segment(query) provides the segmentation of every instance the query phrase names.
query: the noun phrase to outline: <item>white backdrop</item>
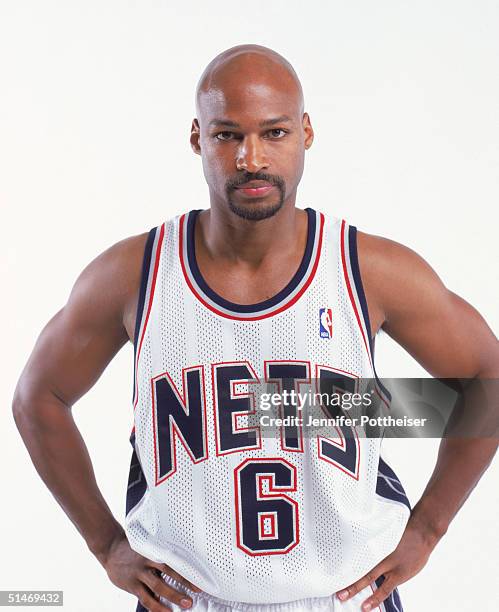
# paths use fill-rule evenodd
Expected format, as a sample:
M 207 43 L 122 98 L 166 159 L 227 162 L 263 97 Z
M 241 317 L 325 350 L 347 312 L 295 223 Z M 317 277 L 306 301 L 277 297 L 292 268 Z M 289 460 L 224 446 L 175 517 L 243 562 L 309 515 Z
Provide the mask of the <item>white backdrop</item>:
M 63 589 L 68 612 L 134 610 L 135 598 L 113 586 L 35 472 L 12 420 L 10 404 L 15 382 L 41 328 L 64 303 L 77 274 L 97 254 L 121 238 L 144 231 L 183 210 L 209 206 L 200 161 L 189 149 L 188 134 L 194 112 L 193 91 L 199 74 L 210 59 L 223 49 L 246 41 L 270 46 L 290 59 L 301 77 L 317 139 L 308 154 L 298 202 L 346 218 L 360 229 L 392 238 L 415 249 L 436 269 L 445 283 L 479 309 L 497 335 L 499 316 L 497 308 L 497 240 L 499 188 L 499 3 L 448 0 L 325 2 L 317 1 L 192 2 L 87 0 L 0 0 L 0 180 L 4 342 L 0 399 L 2 487 L 0 589 Z M 498 462 L 488 470 L 421 573 L 400 588 L 405 612 L 449 610 L 491 612 L 499 607 L 494 585 L 498 574 Z M 93 459 L 98 481 L 117 518 L 123 519 L 130 448 L 128 438 L 132 425 L 132 346 L 125 347 L 95 386 L 73 409 Z M 390 442 L 392 462 L 414 505 L 433 469 L 439 441 Z M 377 367 L 381 376 L 420 376 L 425 372 L 386 335 L 377 344 Z

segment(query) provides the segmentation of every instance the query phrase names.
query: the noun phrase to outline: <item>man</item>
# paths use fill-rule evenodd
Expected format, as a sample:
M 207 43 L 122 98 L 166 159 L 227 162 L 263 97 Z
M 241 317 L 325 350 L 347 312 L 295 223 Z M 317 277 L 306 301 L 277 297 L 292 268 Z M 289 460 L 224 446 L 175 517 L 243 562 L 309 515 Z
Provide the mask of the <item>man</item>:
M 483 319 L 469 304 L 445 288 L 433 270 L 416 253 L 392 241 L 359 232 L 345 222 L 295 205 L 306 150 L 312 145 L 314 135 L 297 76 L 286 60 L 268 48 L 246 45 L 227 50 L 209 64 L 199 82 L 196 99 L 197 117 L 192 123 L 191 146 L 201 157 L 210 195 L 210 209 L 191 211 L 143 234 L 119 242 L 95 259 L 79 277 L 65 306 L 44 328 L 18 383 L 13 406 L 16 422 L 38 471 L 115 585 L 139 597 L 138 610 L 194 609 L 199 610 L 402 610 L 396 587 L 418 573 L 495 454 L 495 440 L 442 440 L 436 468 L 421 499 L 412 509 L 397 478 L 380 456 L 380 439 L 349 436 L 348 428 L 338 428 L 336 439 L 304 437 L 300 429 L 282 428 L 276 438 L 263 438 L 260 427 L 248 427 L 239 418 L 253 412 L 251 384 L 264 381 L 279 388 L 291 380 L 298 385 L 330 378 L 350 389 L 357 379 L 374 377 L 374 338 L 381 328 L 411 353 L 428 372 L 437 377 L 490 378 L 499 376 L 499 344 Z M 135 344 L 133 450 L 124 529 L 112 515 L 97 486 L 86 447 L 72 419 L 70 407 L 96 382 L 108 363 L 128 340 Z M 386 392 L 378 380 L 377 391 L 383 399 Z

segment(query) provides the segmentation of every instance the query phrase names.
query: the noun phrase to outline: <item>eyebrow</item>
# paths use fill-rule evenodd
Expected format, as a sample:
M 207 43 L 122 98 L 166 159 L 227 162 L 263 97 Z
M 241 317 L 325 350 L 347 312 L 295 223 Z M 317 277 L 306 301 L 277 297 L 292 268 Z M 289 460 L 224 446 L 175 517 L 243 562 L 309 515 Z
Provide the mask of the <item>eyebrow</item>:
M 259 123 L 260 128 L 267 127 L 275 125 L 280 123 L 289 122 L 293 120 L 287 115 L 283 115 L 278 117 L 264 120 Z M 215 119 L 209 122 L 209 127 L 219 127 L 240 128 L 240 124 L 236 122 L 230 120 L 224 119 Z

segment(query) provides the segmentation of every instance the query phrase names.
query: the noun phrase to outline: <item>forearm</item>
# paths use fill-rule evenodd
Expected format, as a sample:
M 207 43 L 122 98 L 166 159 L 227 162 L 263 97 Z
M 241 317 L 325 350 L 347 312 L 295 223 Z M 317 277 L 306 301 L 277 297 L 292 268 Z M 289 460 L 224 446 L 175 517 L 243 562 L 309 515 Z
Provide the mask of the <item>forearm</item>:
M 487 366 L 481 369 L 470 382 L 465 379 L 456 379 L 459 383 L 456 389 L 459 393 L 453 412 L 446 425 L 440 445 L 436 465 L 423 494 L 411 513 L 411 524 L 421 530 L 433 546 L 445 534 L 451 522 L 474 488 L 493 459 L 498 447 L 498 421 L 499 417 L 498 402 L 499 359 L 496 351 L 488 361 Z
M 451 522 L 472 491 L 491 462 L 497 449 L 498 443 L 497 439 L 491 438 L 473 439 L 443 438 L 440 444 L 437 461 L 434 471 L 421 498 L 413 509 L 410 520 L 411 525 L 423 531 L 430 542 L 434 545 L 446 532 Z
M 123 529 L 113 516 L 98 487 L 89 454 L 83 439 L 72 417 L 71 410 L 55 397 L 43 400 L 20 399 L 18 395 L 14 402 L 13 411 L 16 424 L 38 473 L 63 509 L 85 540 L 90 550 L 100 559 L 105 555 L 107 550 L 115 538 L 123 533 Z

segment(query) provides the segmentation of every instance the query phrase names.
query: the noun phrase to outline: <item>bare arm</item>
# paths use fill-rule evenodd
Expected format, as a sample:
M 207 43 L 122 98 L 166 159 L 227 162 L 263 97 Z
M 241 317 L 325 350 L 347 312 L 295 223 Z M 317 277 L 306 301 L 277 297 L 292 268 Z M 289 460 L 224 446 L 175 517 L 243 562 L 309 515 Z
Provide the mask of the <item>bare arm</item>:
M 481 315 L 467 302 L 446 288 L 431 267 L 419 256 L 411 250 L 390 240 L 359 233 L 359 258 L 370 308 L 385 331 L 403 347 L 433 376 L 477 379 L 484 378 L 499 378 L 499 343 Z M 434 548 L 494 457 L 497 447 L 497 438 L 468 439 L 446 438 L 441 440 L 436 466 L 421 498 L 413 509 L 406 530 L 398 548 L 367 575 L 349 587 L 345 599 L 349 598 L 382 574 L 386 580 L 378 591 L 365 602 L 374 607 L 383 601 L 397 585 L 407 580 L 421 570 Z
M 118 284 L 112 281 L 120 272 L 120 245 L 101 255 L 84 270 L 76 282 L 67 303 L 45 326 L 22 373 L 15 392 L 13 410 L 16 423 L 38 472 L 95 554 L 103 553 L 121 527 L 113 517 L 97 486 L 87 448 L 74 422 L 71 410 L 74 403 L 93 386 L 109 362 L 128 340 L 122 321 L 122 313 L 126 298 Z
M 467 302 L 445 287 L 437 275 L 425 261 L 410 249 L 391 241 L 364 235 L 365 239 L 376 242 L 378 264 L 373 279 L 378 289 L 374 298 L 382 307 L 384 315 L 383 329 L 412 355 L 434 377 L 499 378 L 499 343 L 481 315 Z M 451 521 L 468 496 L 491 461 L 497 449 L 497 439 L 449 439 L 442 440 L 435 470 L 420 500 L 414 509 L 413 516 L 438 538 L 445 533 Z
M 114 584 L 138 595 L 154 612 L 167 609 L 151 600 L 154 591 L 170 598 L 173 591 L 150 570 L 167 571 L 164 565 L 148 561 L 130 549 L 121 525 L 113 516 L 97 485 L 89 453 L 72 415 L 72 408 L 76 401 L 94 385 L 110 361 L 130 337 L 130 311 L 136 312 L 142 258 L 146 234 L 121 241 L 96 258 L 79 276 L 66 304 L 46 325 L 39 337 L 17 385 L 13 402 L 13 414 L 20 433 L 38 472 L 58 502 L 86 541 L 88 547 L 103 565 Z M 139 584 L 141 575 L 144 584 Z

